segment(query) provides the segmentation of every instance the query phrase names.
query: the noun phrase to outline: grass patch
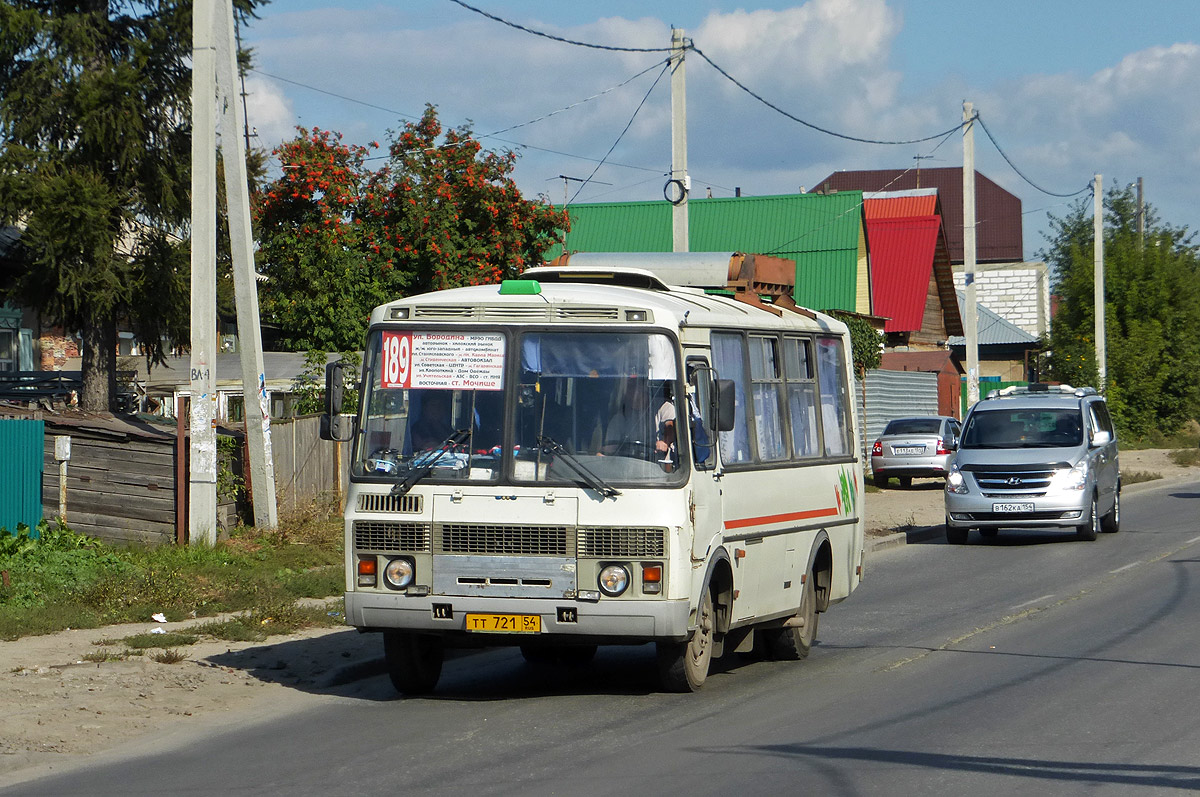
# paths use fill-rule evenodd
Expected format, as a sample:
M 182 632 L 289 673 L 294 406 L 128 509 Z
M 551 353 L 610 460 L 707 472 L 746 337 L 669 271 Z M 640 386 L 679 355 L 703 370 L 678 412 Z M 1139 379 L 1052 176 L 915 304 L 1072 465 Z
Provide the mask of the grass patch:
M 115 623 L 148 622 L 152 614 L 162 612 L 170 622 L 231 612 L 262 612 L 264 618 L 276 607 L 291 604 L 302 598 L 323 598 L 342 594 L 344 587 L 341 520 L 332 504 L 315 504 L 282 520 L 277 530 L 265 532 L 242 528 L 230 540 L 211 546 L 116 547 L 71 531 L 66 525 L 41 523 L 37 539 L 25 528 L 15 535 L 0 529 L 0 569 L 9 571 L 8 586 L 0 586 L 0 639 L 9 640 L 71 628 L 95 628 Z
M 1200 466 L 1200 447 L 1194 448 L 1179 449 L 1169 452 L 1168 456 L 1176 465 L 1188 467 L 1195 466 Z
M 146 633 L 128 636 L 122 642 L 130 648 L 139 649 L 162 648 L 168 648 L 193 645 L 201 638 L 197 635 L 182 633 L 167 633 L 159 634 Z
M 187 654 L 177 649 L 168 649 L 157 653 L 151 654 L 150 658 L 154 661 L 163 664 L 174 664 L 179 663 L 187 659 Z
M 88 662 L 97 663 L 118 661 L 122 661 L 128 657 L 128 653 L 119 653 L 106 649 L 102 649 L 95 651 L 91 651 L 82 655 L 81 659 Z
M 1121 471 L 1121 484 L 1125 486 L 1162 479 L 1162 473 L 1146 471 Z
M 1120 444 L 1121 450 L 1158 449 L 1196 449 L 1200 444 L 1200 423 L 1194 420 L 1189 422 L 1180 429 L 1172 433 L 1166 433 L 1156 430 L 1149 432 L 1145 435 L 1135 436 L 1131 435 L 1121 438 Z
M 257 608 L 237 617 L 221 622 L 211 622 L 189 627 L 190 631 L 226 641 L 262 641 L 272 635 L 290 633 L 303 628 L 332 626 L 342 624 L 341 613 L 332 612 L 325 606 L 301 606 L 291 603 Z

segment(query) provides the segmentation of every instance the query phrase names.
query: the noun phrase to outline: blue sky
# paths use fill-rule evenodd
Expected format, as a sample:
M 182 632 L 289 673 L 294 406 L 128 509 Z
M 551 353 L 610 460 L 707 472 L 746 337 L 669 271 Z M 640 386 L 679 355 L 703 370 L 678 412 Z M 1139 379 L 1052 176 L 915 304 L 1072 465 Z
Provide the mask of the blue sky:
M 1200 6 L 1192 0 L 1087 1 L 822 0 L 736 3 L 711 0 L 552 2 L 546 0 L 466 0 L 492 14 L 563 38 L 630 47 L 666 47 L 672 25 L 682 28 L 713 61 L 773 104 L 822 127 L 861 138 L 905 140 L 946 130 L 960 122 L 962 100 L 971 100 L 1004 150 L 1031 181 L 1055 194 L 1077 191 L 1100 171 L 1107 186 L 1144 177 L 1147 197 L 1165 222 L 1195 228 L 1200 224 L 1193 196 L 1200 156 L 1200 57 L 1196 22 Z M 356 144 L 379 140 L 432 102 L 447 125 L 471 121 L 479 135 L 522 124 L 609 91 L 581 105 L 483 141 L 491 148 L 514 148 L 520 156 L 514 178 L 524 193 L 564 201 L 564 175 L 587 178 L 620 135 L 616 148 L 575 202 L 659 199 L 670 160 L 670 92 L 665 76 L 635 113 L 658 73 L 658 54 L 594 51 L 535 37 L 484 18 L 448 0 L 406 0 L 402 3 L 275 0 L 241 36 L 255 51 L 257 71 L 249 76 L 249 120 L 267 149 L 292 135 L 297 124 L 339 131 Z M 961 139 L 889 147 L 851 142 L 811 131 L 759 104 L 694 55 L 687 60 L 689 165 L 694 191 L 717 195 L 791 193 L 840 169 L 912 167 L 961 165 Z M 979 131 L 976 136 L 977 168 L 1023 200 L 1027 259 L 1043 246 L 1048 212 L 1064 214 L 1071 201 L 1038 192 L 1011 169 Z

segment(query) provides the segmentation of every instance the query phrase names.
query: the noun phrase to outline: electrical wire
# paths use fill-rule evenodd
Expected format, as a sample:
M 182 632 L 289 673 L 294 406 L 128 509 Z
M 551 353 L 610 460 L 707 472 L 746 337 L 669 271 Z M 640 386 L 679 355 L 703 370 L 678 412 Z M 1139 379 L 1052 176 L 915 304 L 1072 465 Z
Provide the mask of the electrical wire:
M 470 11 L 502 24 L 527 33 L 559 42 L 592 49 L 621 52 L 671 52 L 672 48 L 639 48 L 603 45 L 568 39 L 533 29 L 489 13 L 460 0 L 450 0 L 450 1 Z
M 576 192 L 566 204 L 568 205 L 575 200 L 583 189 L 603 165 L 631 127 L 638 114 L 661 79 L 667 72 L 671 63 L 668 61 L 634 111 L 628 123 L 614 142 L 606 154 L 596 166 L 591 173 L 580 185 Z M 451 0 L 457 3 L 458 0 Z
M 984 122 L 980 115 L 976 113 L 974 119 L 978 122 L 992 144 L 1002 157 L 1019 177 L 1036 190 L 1049 196 L 1061 198 L 1072 198 L 1092 189 L 1091 183 L 1076 192 L 1068 193 L 1059 193 L 1050 191 L 1038 185 L 1031 180 L 1020 170 L 999 145 Z
M 969 122 L 965 121 L 949 129 L 932 135 L 919 138 L 906 140 L 883 140 L 863 138 L 837 132 L 807 121 L 783 109 L 761 96 L 739 81 L 717 64 L 692 43 L 687 47 L 697 54 L 720 74 L 754 99 L 783 116 L 813 130 L 841 139 L 862 143 L 881 145 L 909 145 L 938 139 L 960 130 Z M 450 0 L 455 3 L 459 0 Z

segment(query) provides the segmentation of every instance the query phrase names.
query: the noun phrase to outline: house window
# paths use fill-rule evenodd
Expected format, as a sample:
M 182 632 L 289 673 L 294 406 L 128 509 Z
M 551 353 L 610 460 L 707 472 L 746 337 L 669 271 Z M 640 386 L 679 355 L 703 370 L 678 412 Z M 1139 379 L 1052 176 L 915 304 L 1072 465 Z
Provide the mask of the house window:
M 6 372 L 19 370 L 18 331 L 13 329 L 0 329 L 0 371 Z

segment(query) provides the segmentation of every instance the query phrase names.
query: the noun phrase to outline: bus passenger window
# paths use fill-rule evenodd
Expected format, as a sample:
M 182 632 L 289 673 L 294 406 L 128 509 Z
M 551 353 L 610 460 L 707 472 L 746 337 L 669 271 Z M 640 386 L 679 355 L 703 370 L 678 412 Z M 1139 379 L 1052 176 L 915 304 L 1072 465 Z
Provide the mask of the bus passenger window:
M 742 335 L 734 333 L 714 333 L 711 338 L 714 367 L 719 378 L 732 380 L 735 385 L 735 424 L 733 430 L 719 433 L 718 439 L 722 460 L 726 464 L 749 463 L 752 458 L 746 412 L 747 407 L 746 394 L 745 356 Z

